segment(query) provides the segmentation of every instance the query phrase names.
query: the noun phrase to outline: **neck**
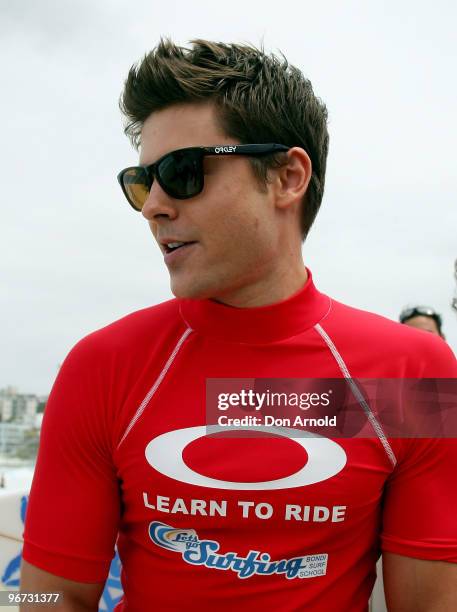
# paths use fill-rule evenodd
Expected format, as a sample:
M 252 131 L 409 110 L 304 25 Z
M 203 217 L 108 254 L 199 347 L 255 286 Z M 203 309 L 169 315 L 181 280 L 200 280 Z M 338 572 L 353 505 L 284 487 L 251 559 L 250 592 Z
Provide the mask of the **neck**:
M 290 261 L 282 263 L 284 265 L 278 265 L 268 273 L 257 270 L 255 272 L 259 279 L 249 279 L 249 282 L 240 282 L 240 286 L 215 297 L 215 301 L 219 302 L 228 306 L 240 308 L 250 308 L 259 307 L 279 302 L 288 298 L 302 289 L 308 279 L 308 275 L 300 251 L 300 256 L 295 263 L 295 265 L 290 265 Z
M 302 333 L 314 326 L 329 312 L 330 304 L 330 299 L 316 289 L 313 283 L 311 274 L 308 270 L 308 279 L 305 285 L 291 296 L 281 301 L 255 308 L 234 308 L 220 303 L 212 299 L 199 299 L 183 298 L 179 300 L 179 305 L 181 316 L 188 327 L 197 333 L 228 343 L 260 344 L 262 345 L 283 340 Z

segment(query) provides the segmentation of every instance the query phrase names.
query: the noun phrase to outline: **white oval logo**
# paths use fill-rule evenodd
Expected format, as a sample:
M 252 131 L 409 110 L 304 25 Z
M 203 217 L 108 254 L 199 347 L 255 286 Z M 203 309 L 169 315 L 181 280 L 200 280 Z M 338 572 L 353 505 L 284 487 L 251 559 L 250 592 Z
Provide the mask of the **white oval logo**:
M 247 482 L 235 482 L 210 478 L 196 472 L 187 466 L 183 460 L 182 453 L 188 444 L 207 435 L 207 429 L 204 425 L 170 431 L 162 434 L 151 441 L 146 447 L 145 454 L 148 463 L 159 472 L 166 476 L 188 484 L 210 488 L 237 490 L 274 490 L 305 486 L 323 481 L 339 473 L 346 464 L 346 453 L 340 445 L 329 439 L 291 428 L 256 427 L 256 431 L 262 431 L 287 437 L 303 447 L 308 455 L 308 462 L 298 471 L 286 477 L 269 481 Z M 224 430 L 240 431 L 240 427 L 224 427 Z

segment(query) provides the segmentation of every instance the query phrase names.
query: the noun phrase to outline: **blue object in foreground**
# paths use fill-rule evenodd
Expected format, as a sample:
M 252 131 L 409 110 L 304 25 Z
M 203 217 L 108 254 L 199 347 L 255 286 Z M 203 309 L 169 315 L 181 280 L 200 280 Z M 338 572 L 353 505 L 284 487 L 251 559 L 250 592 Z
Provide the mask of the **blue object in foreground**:
M 107 581 L 99 603 L 99 612 L 113 612 L 116 605 L 120 600 L 122 596 L 122 587 L 120 579 L 121 567 L 120 559 L 117 551 L 112 561 Z M 5 568 L 0 567 L 0 584 L 5 588 L 15 590 L 19 588 L 20 582 L 20 569 L 22 554 L 22 547 L 20 552 L 7 563 Z M 20 503 L 20 517 L 23 524 L 25 519 L 28 497 L 22 495 Z
M 109 574 L 99 605 L 99 612 L 112 612 L 117 603 L 119 602 L 122 596 L 122 587 L 120 579 L 121 568 L 121 564 L 117 549 L 116 554 L 111 563 Z

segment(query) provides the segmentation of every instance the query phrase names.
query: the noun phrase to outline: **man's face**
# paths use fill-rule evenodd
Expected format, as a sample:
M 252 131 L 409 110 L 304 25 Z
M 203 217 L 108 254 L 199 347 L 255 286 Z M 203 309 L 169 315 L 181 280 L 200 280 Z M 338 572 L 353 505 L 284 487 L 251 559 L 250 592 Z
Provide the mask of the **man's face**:
M 438 327 L 435 321 L 432 317 L 422 315 L 418 315 L 408 319 L 404 321 L 404 324 L 433 333 L 437 335 L 440 335 Z
M 205 157 L 204 162 L 204 187 L 200 195 L 186 200 L 178 200 L 167 195 L 155 180 L 142 212 L 149 223 L 151 230 L 161 249 L 170 274 L 172 291 L 177 297 L 198 298 L 213 298 L 229 303 L 237 304 L 237 297 L 246 287 L 254 285 L 261 279 L 270 275 L 276 264 L 279 243 L 275 208 L 270 188 L 262 189 L 254 175 L 248 159 L 241 156 Z M 140 165 L 151 164 L 167 152 L 186 147 L 237 144 L 236 140 L 227 136 L 219 125 L 213 105 L 182 104 L 173 106 L 152 114 L 145 122 L 142 131 Z M 171 252 L 165 243 L 184 242 L 183 246 Z

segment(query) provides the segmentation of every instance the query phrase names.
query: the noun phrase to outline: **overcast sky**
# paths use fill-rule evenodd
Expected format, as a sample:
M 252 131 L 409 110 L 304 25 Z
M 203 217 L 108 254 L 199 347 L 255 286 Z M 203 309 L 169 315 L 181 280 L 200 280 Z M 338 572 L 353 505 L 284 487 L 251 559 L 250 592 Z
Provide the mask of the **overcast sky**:
M 128 68 L 165 35 L 182 44 L 195 37 L 264 45 L 267 50 L 280 51 L 308 77 L 329 109 L 331 142 L 324 203 L 304 249 L 304 259 L 313 272 L 318 288 L 342 301 L 395 319 L 405 304 L 430 304 L 443 314 L 445 332 L 453 349 L 457 350 L 457 315 L 449 306 L 454 291 L 453 262 L 457 256 L 456 151 L 457 133 L 455 68 L 457 63 L 456 42 L 457 4 L 452 1 L 295 1 L 267 3 L 263 0 L 122 1 L 110 0 L 0 0 L 2 225 L 0 262 L 2 327 L 0 388 L 13 384 L 23 392 L 49 393 L 58 366 L 74 343 L 84 335 L 128 313 L 171 297 L 166 269 L 143 218 L 128 207 L 115 178 L 120 168 L 136 163 L 138 157 L 123 134 L 118 99 Z

